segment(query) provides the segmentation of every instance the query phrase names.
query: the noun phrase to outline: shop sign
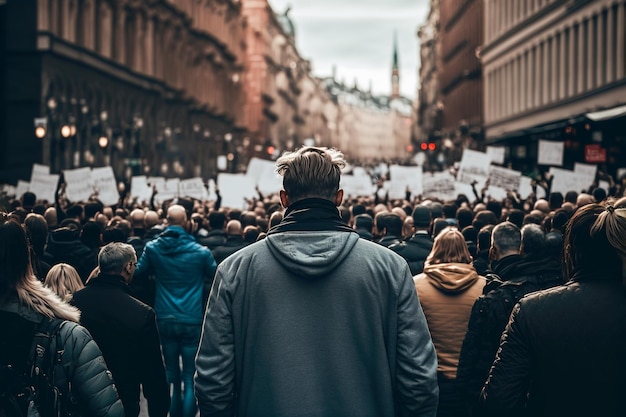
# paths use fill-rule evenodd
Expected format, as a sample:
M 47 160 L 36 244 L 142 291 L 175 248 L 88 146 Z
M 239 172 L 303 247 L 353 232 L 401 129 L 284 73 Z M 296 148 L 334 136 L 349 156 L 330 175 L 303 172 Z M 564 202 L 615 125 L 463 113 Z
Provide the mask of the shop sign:
M 590 145 L 585 145 L 585 162 L 590 163 L 606 163 L 606 149 L 601 147 L 601 145 L 595 144 Z

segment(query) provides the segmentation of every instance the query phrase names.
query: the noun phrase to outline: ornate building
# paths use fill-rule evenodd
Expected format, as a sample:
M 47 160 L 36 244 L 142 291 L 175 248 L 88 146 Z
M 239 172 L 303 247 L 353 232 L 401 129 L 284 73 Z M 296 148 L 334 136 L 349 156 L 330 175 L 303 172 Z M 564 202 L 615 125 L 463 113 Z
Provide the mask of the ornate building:
M 487 143 L 505 145 L 508 149 L 507 162 L 524 171 L 535 171 L 537 158 L 537 141 L 542 138 L 564 143 L 564 166 L 571 169 L 575 162 L 599 163 L 600 167 L 612 173 L 625 166 L 626 135 L 624 128 L 626 121 L 626 0 L 556 0 L 520 2 L 512 0 L 487 0 L 485 14 L 485 41 L 480 53 L 485 72 L 485 123 Z
M 53 172 L 78 166 L 111 164 L 118 178 L 136 174 L 189 176 L 193 175 L 212 176 L 217 173 L 216 158 L 217 154 L 227 154 L 234 170 L 247 130 L 242 110 L 246 102 L 242 83 L 246 68 L 246 22 L 238 0 L 146 0 L 4 0 L 0 6 L 0 60 L 2 87 L 0 94 L 0 181 L 28 179 L 33 161 L 50 165 Z

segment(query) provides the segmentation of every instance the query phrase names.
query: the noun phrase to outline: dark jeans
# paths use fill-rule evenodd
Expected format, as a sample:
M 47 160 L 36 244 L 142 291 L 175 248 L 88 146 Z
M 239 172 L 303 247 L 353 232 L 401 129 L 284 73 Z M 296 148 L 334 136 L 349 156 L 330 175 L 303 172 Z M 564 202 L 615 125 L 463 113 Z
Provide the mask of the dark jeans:
M 195 370 L 195 358 L 201 335 L 202 324 L 190 324 L 180 323 L 173 319 L 158 320 L 158 325 L 163 353 L 167 380 L 170 387 L 171 398 L 170 417 L 195 417 L 197 409 L 194 391 L 193 377 Z

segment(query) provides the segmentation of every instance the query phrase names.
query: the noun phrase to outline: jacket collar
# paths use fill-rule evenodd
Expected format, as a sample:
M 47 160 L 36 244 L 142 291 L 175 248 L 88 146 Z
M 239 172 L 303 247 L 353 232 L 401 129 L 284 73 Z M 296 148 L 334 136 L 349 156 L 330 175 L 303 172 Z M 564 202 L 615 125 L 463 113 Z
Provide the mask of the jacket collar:
M 93 287 L 115 287 L 121 289 L 130 295 L 135 296 L 133 291 L 121 275 L 109 274 L 101 273 L 95 277 L 88 282 L 86 286 Z
M 269 230 L 268 235 L 278 233 L 289 231 L 331 231 L 356 232 L 343 222 L 334 203 L 328 200 L 317 198 L 308 198 L 296 202 L 290 205 L 286 211 L 285 216 L 281 222 Z

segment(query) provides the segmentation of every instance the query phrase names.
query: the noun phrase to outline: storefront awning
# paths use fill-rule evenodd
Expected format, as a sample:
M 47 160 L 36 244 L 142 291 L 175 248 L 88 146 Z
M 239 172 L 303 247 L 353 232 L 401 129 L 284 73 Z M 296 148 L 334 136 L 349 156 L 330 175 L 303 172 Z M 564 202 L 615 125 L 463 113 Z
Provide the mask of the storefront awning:
M 590 113 L 586 113 L 585 116 L 589 119 L 594 122 L 607 120 L 623 116 L 626 116 L 626 105 L 622 105 L 613 108 Z

